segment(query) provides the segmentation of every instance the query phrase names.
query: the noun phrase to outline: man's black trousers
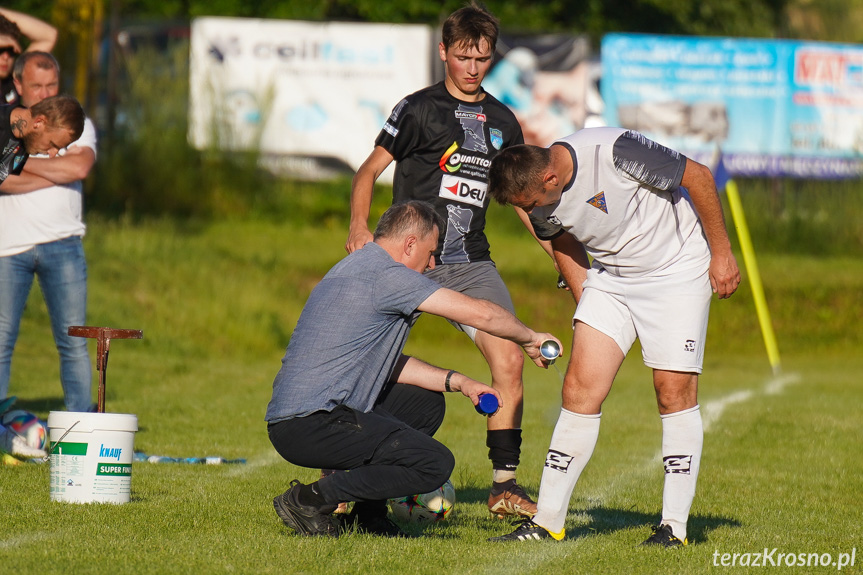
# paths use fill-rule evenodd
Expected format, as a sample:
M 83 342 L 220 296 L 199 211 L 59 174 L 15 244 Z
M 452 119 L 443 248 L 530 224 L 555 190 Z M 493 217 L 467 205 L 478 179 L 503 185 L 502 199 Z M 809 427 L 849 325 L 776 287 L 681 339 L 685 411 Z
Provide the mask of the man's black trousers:
M 277 452 L 290 463 L 308 468 L 346 470 L 347 474 L 339 472 L 318 480 L 318 490 L 328 503 L 348 501 L 374 501 L 428 492 L 440 487 L 451 475 L 455 461 L 449 449 L 432 437 L 443 421 L 445 406 L 443 394 L 408 385 L 393 384 L 385 389 L 372 412 L 366 414 L 341 405 L 330 412 L 319 411 L 307 416 L 281 421 L 268 425 L 269 437 Z

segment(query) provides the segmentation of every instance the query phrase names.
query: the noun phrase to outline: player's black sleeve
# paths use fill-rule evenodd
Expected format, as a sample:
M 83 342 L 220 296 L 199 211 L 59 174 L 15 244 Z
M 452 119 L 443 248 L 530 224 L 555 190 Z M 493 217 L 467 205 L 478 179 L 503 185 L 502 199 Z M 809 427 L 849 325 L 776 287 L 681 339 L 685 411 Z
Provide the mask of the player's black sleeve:
M 408 99 L 403 99 L 395 107 L 375 141 L 375 144 L 384 148 L 391 154 L 396 161 L 400 161 L 412 152 L 418 144 L 421 135 L 420 124 L 416 115 L 419 111 L 412 105 Z
M 560 225 L 553 224 L 545 219 L 538 217 L 533 213 L 529 213 L 528 216 L 530 222 L 538 238 L 542 240 L 551 240 L 561 235 L 566 232 Z

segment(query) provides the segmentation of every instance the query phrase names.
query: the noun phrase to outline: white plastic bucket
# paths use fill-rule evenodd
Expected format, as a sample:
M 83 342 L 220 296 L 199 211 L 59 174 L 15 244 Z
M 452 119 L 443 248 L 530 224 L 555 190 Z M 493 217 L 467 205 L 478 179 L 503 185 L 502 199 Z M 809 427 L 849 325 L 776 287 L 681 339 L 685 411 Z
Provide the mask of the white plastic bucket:
M 136 415 L 128 414 L 78 412 L 53 412 L 49 414 L 48 422 L 50 445 L 50 486 L 51 500 L 75 503 L 103 502 L 108 503 L 125 503 L 130 501 L 134 435 L 138 428 Z

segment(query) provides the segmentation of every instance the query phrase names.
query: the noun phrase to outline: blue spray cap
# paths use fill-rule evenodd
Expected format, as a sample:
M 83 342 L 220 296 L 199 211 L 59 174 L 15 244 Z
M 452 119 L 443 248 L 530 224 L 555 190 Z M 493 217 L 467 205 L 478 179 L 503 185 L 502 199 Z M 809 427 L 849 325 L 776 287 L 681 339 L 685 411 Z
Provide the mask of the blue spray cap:
M 474 407 L 478 413 L 482 415 L 489 415 L 495 413 L 499 406 L 497 397 L 490 393 L 480 394 L 478 404 Z

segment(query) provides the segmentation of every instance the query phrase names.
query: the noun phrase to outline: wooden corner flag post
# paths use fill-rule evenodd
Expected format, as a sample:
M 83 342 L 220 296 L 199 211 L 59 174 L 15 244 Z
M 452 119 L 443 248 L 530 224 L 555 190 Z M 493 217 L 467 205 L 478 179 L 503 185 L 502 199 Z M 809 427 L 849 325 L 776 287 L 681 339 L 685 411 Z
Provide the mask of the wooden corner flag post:
M 736 183 L 729 179 L 725 185 L 726 191 L 735 227 L 737 231 L 741 247 L 744 263 L 750 282 L 757 315 L 765 344 L 768 356 L 774 375 L 778 375 L 781 369 L 779 353 L 767 305 L 752 243 Z
M 143 334 L 141 330 L 106 328 L 108 327 L 74 326 L 69 326 L 67 335 L 97 339 L 97 357 L 96 362 L 99 375 L 98 401 L 97 408 L 98 413 L 105 413 L 106 369 L 111 339 L 143 339 Z

